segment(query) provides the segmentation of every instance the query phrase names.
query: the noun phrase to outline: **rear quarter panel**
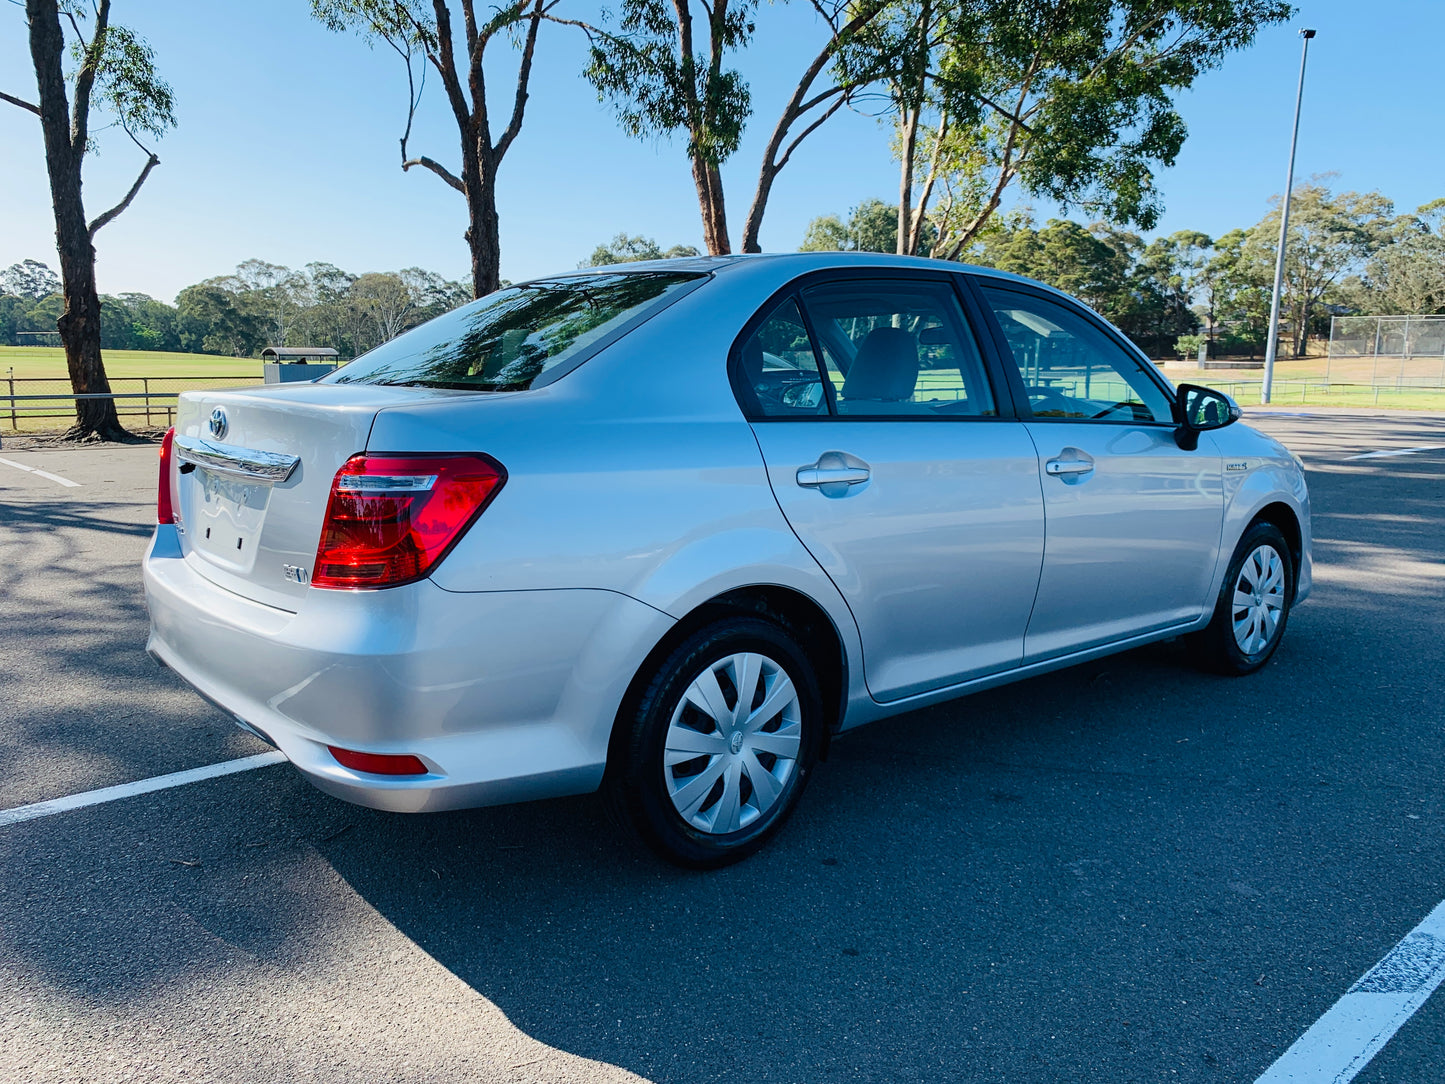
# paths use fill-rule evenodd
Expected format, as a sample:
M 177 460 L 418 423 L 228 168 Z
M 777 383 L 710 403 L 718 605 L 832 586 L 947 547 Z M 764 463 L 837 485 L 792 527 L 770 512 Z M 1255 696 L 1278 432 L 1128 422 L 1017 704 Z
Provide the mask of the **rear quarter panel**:
M 474 396 L 382 410 L 372 428 L 370 451 L 482 451 L 502 462 L 509 475 L 503 490 L 431 576 L 445 591 L 466 592 L 591 588 L 621 592 L 679 620 L 708 599 L 746 585 L 776 585 L 792 588 L 819 603 L 838 630 L 863 697 L 857 627 L 839 593 L 790 529 L 774 499 L 756 441 L 735 400 L 726 372 L 727 353 L 743 323 L 780 283 L 731 284 L 721 275 L 562 379 L 538 392 L 506 397 Z

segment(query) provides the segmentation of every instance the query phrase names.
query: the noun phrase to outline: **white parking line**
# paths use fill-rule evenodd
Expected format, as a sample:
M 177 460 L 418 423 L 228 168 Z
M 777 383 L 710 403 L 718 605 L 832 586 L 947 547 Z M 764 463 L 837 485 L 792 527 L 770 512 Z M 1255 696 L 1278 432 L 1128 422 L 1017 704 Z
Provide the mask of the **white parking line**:
M 106 802 L 281 763 L 287 760 L 283 752 L 274 751 L 109 787 L 0 811 L 0 827 Z
M 28 473 L 32 473 L 57 483 L 65 487 L 80 487 L 81 484 L 46 471 L 4 458 L 0 458 L 0 463 Z
M 1445 449 L 1445 445 L 1436 445 L 1432 446 L 1424 446 L 1402 449 L 1374 451 L 1347 457 L 1347 461 L 1409 455 L 1429 451 Z
M 1284 1084 L 1290 1082 L 1344 1084 L 1355 1076 L 1426 1001 L 1445 978 L 1445 902 L 1441 904 L 1362 977 L 1259 1078 L 1255 1084 Z

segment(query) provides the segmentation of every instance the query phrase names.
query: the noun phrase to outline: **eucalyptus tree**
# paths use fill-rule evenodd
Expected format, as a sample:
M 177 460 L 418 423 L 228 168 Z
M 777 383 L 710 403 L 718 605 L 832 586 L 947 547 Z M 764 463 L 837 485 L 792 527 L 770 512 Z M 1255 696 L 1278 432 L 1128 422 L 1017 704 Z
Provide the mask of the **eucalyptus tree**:
M 0 91 L 0 100 L 35 115 L 40 123 L 54 216 L 64 307 L 56 323 L 65 350 L 71 386 L 76 395 L 110 393 L 101 353 L 101 305 L 95 278 L 95 239 L 97 232 L 128 208 L 160 159 L 142 141 L 142 136 L 161 137 L 175 122 L 171 89 L 155 72 L 153 50 L 129 28 L 111 23 L 111 0 L 97 0 L 93 7 L 76 0 L 24 0 L 36 89 L 35 101 Z M 88 221 L 82 196 L 82 167 L 99 128 L 92 129 L 93 109 L 109 117 L 146 156 L 138 176 L 118 203 Z M 112 399 L 76 399 L 76 423 L 69 435 L 85 439 L 126 439 Z M 69 77 L 64 69 L 67 51 L 76 63 Z
M 1428 314 L 1445 313 L 1445 199 L 1437 199 L 1418 208 L 1416 212 L 1397 219 L 1394 239 L 1376 253 L 1367 266 L 1366 275 L 1371 306 L 1376 311 L 1395 314 Z
M 708 254 L 719 255 L 733 251 L 720 166 L 737 151 L 753 107 L 751 92 L 741 73 L 730 62 L 732 56 L 752 43 L 757 31 L 758 0 L 623 0 L 607 26 L 557 19 L 586 32 L 591 44 L 585 74 L 603 101 L 611 102 L 623 130 L 640 140 L 676 134 L 684 136 Z M 854 38 L 894 0 L 814 0 L 814 7 L 824 24 L 825 38 L 805 64 L 769 135 L 742 234 L 741 251 L 760 252 L 758 238 L 772 186 L 801 143 L 837 112 L 873 77 L 842 69 L 838 59 Z
M 496 187 L 499 168 L 523 126 L 539 29 L 558 0 L 513 0 L 479 14 L 474 0 L 325 0 L 312 0 L 312 14 L 332 31 L 350 30 L 393 49 L 405 64 L 408 87 L 407 121 L 400 140 L 401 169 L 425 168 L 466 198 L 468 225 L 464 235 L 470 250 L 473 294 L 478 297 L 496 290 L 500 283 L 500 242 Z M 410 154 L 409 143 L 428 67 L 439 76 L 459 135 L 461 167 L 455 172 L 433 157 Z M 520 53 L 506 126 L 496 133 L 488 110 L 486 53 L 498 41 L 515 44 Z M 457 30 L 454 6 L 460 9 L 461 30 Z
M 1289 225 L 1285 246 L 1282 316 L 1292 328 L 1293 357 L 1303 356 L 1310 331 L 1310 324 L 1327 297 L 1350 274 L 1364 269 L 1371 258 L 1389 244 L 1395 225 L 1392 202 L 1378 192 L 1332 192 L 1323 177 L 1296 185 L 1291 196 Z M 1258 279 L 1265 267 L 1272 267 L 1279 233 L 1280 200 L 1276 196 L 1274 209 L 1249 231 L 1242 248 L 1242 257 Z
M 932 207 L 939 236 L 933 255 L 956 259 L 978 236 L 1014 184 L 1030 195 L 1081 207 L 1091 216 L 1152 229 L 1161 211 L 1154 171 L 1173 164 L 1187 132 L 1174 98 L 1232 53 L 1251 44 L 1261 29 L 1287 19 L 1294 10 L 1285 0 L 898 0 L 906 5 L 857 44 L 874 51 L 873 66 L 894 71 L 885 83 L 891 95 L 902 161 L 901 250 L 917 251 L 917 221 Z

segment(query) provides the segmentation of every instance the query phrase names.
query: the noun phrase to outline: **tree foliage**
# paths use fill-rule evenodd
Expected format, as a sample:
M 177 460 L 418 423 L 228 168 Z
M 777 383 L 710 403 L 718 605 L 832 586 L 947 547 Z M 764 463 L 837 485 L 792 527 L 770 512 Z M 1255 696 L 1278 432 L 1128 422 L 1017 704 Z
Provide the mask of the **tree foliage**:
M 1260 29 L 1287 19 L 1294 9 L 1283 0 L 932 0 L 899 0 L 905 7 L 886 24 L 900 29 L 859 39 L 860 65 L 885 68 L 888 55 L 898 57 L 889 104 L 899 124 L 904 190 L 918 186 L 915 215 L 921 216 L 936 197 L 937 256 L 957 257 L 983 229 L 1010 186 L 1114 222 L 1153 228 L 1162 209 L 1154 173 L 1174 163 L 1187 131 L 1173 100 L 1203 73 L 1220 65 L 1228 54 L 1251 44 Z
M 1402 216 L 1395 223 L 1390 243 L 1377 250 L 1367 265 L 1364 275 L 1364 285 L 1378 312 L 1389 314 L 1445 314 L 1445 199 L 1438 199 L 1419 207 L 1414 214 Z
M 1167 261 L 1167 247 L 1145 244 L 1133 233 L 1104 225 L 1087 228 L 1073 221 L 1052 219 L 1039 229 L 1026 213 L 1006 217 L 983 234 L 969 254 L 973 262 L 1034 278 L 1080 298 L 1117 326 L 1152 357 L 1168 355 L 1180 335 L 1193 333 L 1199 322 L 1189 306 L 1189 297 Z
M 1281 318 L 1291 329 L 1294 356 L 1302 355 L 1313 322 L 1327 296 L 1390 242 L 1394 225 L 1393 204 L 1379 192 L 1334 194 L 1321 177 L 1297 185 L 1292 193 L 1288 234 L 1285 247 L 1284 282 Z M 1249 232 L 1241 251 L 1241 260 L 1257 281 L 1272 281 L 1280 224 L 1280 201 L 1276 198 L 1274 209 Z
M 846 223 L 836 215 L 824 215 L 812 220 L 807 229 L 800 251 L 837 251 L 896 252 L 898 245 L 898 208 L 875 198 L 862 202 L 850 212 Z M 931 225 L 924 222 L 921 254 L 926 256 L 933 237 Z
M 597 246 L 588 259 L 579 264 L 581 268 L 603 266 L 621 263 L 699 256 L 699 251 L 692 245 L 675 245 L 663 251 L 655 240 L 641 236 L 630 236 L 625 233 L 617 233 L 610 242 Z
M 34 259 L 26 259 L 0 272 L 0 293 L 37 300 L 60 291 L 60 280 L 48 266 Z

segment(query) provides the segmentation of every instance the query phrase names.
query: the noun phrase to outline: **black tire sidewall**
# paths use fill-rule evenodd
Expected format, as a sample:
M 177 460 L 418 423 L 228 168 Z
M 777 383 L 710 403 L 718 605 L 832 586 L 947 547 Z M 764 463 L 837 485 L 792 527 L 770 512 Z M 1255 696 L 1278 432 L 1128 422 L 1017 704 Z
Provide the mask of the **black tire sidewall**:
M 1241 538 L 1227 568 L 1212 621 L 1206 632 L 1209 651 L 1216 669 L 1229 674 L 1248 674 L 1262 668 L 1274 654 L 1284 637 L 1294 601 L 1295 587 L 1294 559 L 1286 540 L 1278 528 L 1268 522 L 1259 522 L 1252 525 Z M 1244 653 L 1235 640 L 1233 628 L 1233 601 L 1234 589 L 1245 561 L 1261 545 L 1270 545 L 1278 554 L 1284 566 L 1285 578 L 1285 603 L 1275 633 L 1262 651 L 1252 655 Z
M 714 868 L 736 862 L 757 850 L 782 826 L 796 805 L 816 760 L 824 724 L 822 699 L 813 666 L 792 635 L 782 627 L 760 618 L 742 617 L 717 621 L 693 633 L 656 666 L 630 718 L 626 744 L 611 781 L 614 802 L 649 846 L 667 860 L 691 868 Z M 803 734 L 796 768 L 775 805 L 747 828 L 723 836 L 700 832 L 682 819 L 666 792 L 662 762 L 666 738 L 676 704 L 703 668 L 726 656 L 749 650 L 765 655 L 783 667 L 798 693 Z

